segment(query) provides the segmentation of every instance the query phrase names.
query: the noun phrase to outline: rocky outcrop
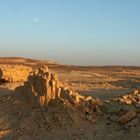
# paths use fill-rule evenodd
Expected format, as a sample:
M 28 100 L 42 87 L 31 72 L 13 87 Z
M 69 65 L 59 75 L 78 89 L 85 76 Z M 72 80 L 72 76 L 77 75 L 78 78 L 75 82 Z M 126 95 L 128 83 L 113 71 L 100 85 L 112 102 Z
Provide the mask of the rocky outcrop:
M 136 104 L 140 104 L 140 91 L 139 90 L 135 90 L 131 93 L 127 93 L 129 94 L 123 96 L 119 98 L 119 101 L 124 104 L 130 105 L 133 104 L 133 105 Z
M 122 124 L 126 124 L 127 123 L 135 118 L 137 114 L 136 113 L 134 110 L 131 110 L 129 111 L 118 119 L 118 122 Z
M 126 94 L 127 95 L 120 96 L 119 98 L 113 99 L 108 102 L 104 104 L 103 110 L 105 115 L 107 115 L 107 117 L 110 123 L 115 122 L 121 126 L 121 128 L 129 130 L 134 127 L 138 127 L 140 122 L 139 120 L 140 116 L 140 92 L 139 90 L 135 90 L 131 92 Z
M 4 81 L 13 82 L 17 82 L 26 81 L 29 75 L 29 74 L 32 70 L 32 68 L 30 67 L 25 66 L 21 65 L 0 65 L 0 79 Z
M 49 71 L 47 66 L 43 66 L 38 69 L 37 69 L 30 73 L 30 74 L 27 81 L 25 82 L 23 87 L 20 87 L 15 90 L 18 92 L 22 92 L 22 95 L 28 100 L 26 101 L 32 105 L 40 107 L 45 107 L 49 106 L 52 102 L 56 105 L 57 103 L 57 107 L 54 108 L 58 108 L 58 106 L 64 106 L 64 108 L 69 110 L 68 112 L 71 110 L 77 110 L 77 112 L 81 112 L 83 114 L 83 118 L 85 118 L 90 121 L 94 122 L 95 117 L 98 115 L 102 115 L 102 111 L 100 107 L 102 106 L 102 102 L 98 99 L 94 99 L 90 96 L 87 97 L 79 95 L 78 93 L 71 90 L 67 87 L 63 86 L 61 82 L 60 82 L 55 74 Z M 70 110 L 68 108 L 72 108 Z
M 60 96 L 61 86 L 60 82 L 58 80 L 56 75 L 48 71 L 48 67 L 44 66 L 42 68 L 36 69 L 32 72 L 30 74 L 28 78 L 27 82 L 24 83 L 23 90 L 25 97 L 27 97 L 28 98 L 30 103 L 36 105 L 44 106 L 48 104 L 51 99 L 55 99 L 59 97 Z

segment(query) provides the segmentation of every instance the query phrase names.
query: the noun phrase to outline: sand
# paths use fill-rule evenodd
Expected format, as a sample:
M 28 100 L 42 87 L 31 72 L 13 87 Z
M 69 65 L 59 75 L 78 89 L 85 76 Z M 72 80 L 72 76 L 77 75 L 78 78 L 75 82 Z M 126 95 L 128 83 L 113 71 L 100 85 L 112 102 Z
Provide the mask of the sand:
M 48 116 L 46 112 L 45 108 L 40 109 L 40 108 L 31 107 L 30 105 L 22 101 L 21 97 L 15 96 L 15 88 L 23 85 L 23 81 L 17 81 L 5 83 L 1 82 L 0 87 L 0 139 L 29 140 L 27 139 L 40 140 L 44 139 L 51 140 L 101 140 L 105 140 L 136 139 L 140 139 L 139 116 L 139 103 L 133 103 L 129 104 L 123 103 L 118 99 L 123 97 L 123 95 L 127 95 L 128 92 L 132 93 L 136 89 L 140 89 L 140 67 L 125 67 L 121 66 L 115 67 L 110 66 L 106 67 L 92 67 L 70 66 L 54 63 L 49 63 L 48 66 L 51 72 L 55 72 L 58 76 L 59 80 L 66 86 L 82 95 L 87 96 L 91 96 L 96 99 L 97 98 L 106 104 L 101 108 L 103 113 L 96 118 L 94 122 L 84 119 L 79 119 L 72 124 L 67 122 L 61 124 L 60 122 L 67 118 L 60 118 L 61 121 L 57 121 L 57 115 L 53 123 L 47 123 L 44 117 Z M 34 61 L 30 62 L 25 59 L 21 58 L 19 59 L 15 58 L 14 59 L 9 58 L 5 61 L 6 58 L 2 58 L 0 62 L 2 67 L 3 64 L 9 65 L 25 65 L 33 68 L 43 64 L 47 64 L 47 62 Z M 130 111 L 133 110 L 136 112 L 136 116 L 127 122 L 123 125 L 118 122 L 118 119 L 124 115 L 126 115 L 127 111 Z M 49 111 L 56 114 L 61 112 L 56 111 L 57 107 L 56 102 L 53 108 L 53 103 Z M 64 108 L 66 106 L 62 106 L 57 110 L 63 110 L 61 113 L 65 115 Z M 122 107 L 124 109 L 117 110 Z

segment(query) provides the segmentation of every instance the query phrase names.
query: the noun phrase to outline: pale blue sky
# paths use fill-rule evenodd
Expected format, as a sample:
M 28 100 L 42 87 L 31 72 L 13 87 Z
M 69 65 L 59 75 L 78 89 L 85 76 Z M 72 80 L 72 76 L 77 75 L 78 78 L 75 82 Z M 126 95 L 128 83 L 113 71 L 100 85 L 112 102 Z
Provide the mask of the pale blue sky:
M 17 56 L 40 59 L 48 59 L 55 60 L 59 62 L 67 64 L 90 65 L 140 65 L 140 0 L 0 0 L 0 56 Z

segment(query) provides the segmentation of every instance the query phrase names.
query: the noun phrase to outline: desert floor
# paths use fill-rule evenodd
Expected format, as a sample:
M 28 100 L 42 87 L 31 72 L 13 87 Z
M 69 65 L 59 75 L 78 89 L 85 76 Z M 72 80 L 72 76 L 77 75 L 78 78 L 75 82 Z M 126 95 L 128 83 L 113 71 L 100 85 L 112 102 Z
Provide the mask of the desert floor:
M 28 119 L 26 118 L 30 118 L 32 108 L 29 106 L 23 106 L 16 100 L 12 101 L 12 96 L 16 87 L 23 84 L 22 82 L 5 83 L 1 82 L 0 87 L 0 139 L 5 140 L 15 139 L 22 140 L 40 140 L 85 140 L 111 140 L 140 139 L 140 126 L 136 126 L 128 130 L 125 129 L 117 123 L 113 122 L 113 120 L 109 120 L 107 115 L 98 118 L 93 124 L 87 121 L 83 123 L 79 123 L 73 126 L 60 129 L 56 129 L 48 132 L 43 129 L 42 128 L 42 132 L 38 133 L 38 127 L 36 127 L 36 124 L 32 125 L 33 120 Z M 68 86 L 75 91 L 78 91 L 81 95 L 90 96 L 94 98 L 98 98 L 104 101 L 109 101 L 131 92 L 136 89 L 140 89 L 140 68 L 138 67 L 109 66 L 103 67 L 92 67 L 70 66 L 50 63 L 46 62 L 41 63 L 47 63 L 50 70 L 58 75 L 59 79 L 64 85 Z M 19 64 L 28 65 L 32 67 L 38 66 L 41 62 L 29 62 L 18 59 L 11 62 L 9 57 L 9 60 L 5 61 L 5 59 L 0 61 L 3 64 L 14 64 L 12 65 Z M 29 135 L 25 130 L 31 128 L 36 130 Z M 28 123 L 30 125 L 27 127 L 22 124 Z

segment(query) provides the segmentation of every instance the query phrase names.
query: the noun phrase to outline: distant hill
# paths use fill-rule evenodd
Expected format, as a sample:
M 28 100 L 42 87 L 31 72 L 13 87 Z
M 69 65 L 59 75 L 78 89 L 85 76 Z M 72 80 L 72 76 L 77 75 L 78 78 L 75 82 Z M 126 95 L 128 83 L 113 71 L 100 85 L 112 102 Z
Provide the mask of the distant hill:
M 4 64 L 17 65 L 22 65 L 34 67 L 38 67 L 38 66 L 46 64 L 44 65 L 46 65 L 51 69 L 56 70 L 54 69 L 65 70 L 69 70 L 67 71 L 74 70 L 78 70 L 76 71 L 81 70 L 79 71 L 84 70 L 82 71 L 89 70 L 96 70 L 101 69 L 109 72 L 110 71 L 122 71 L 123 68 L 123 70 L 132 69 L 140 69 L 140 67 L 138 66 L 86 66 L 66 65 L 62 64 L 49 60 L 39 60 L 27 58 L 17 57 L 0 57 L 0 64 Z
M 14 64 L 18 65 L 22 65 L 33 66 L 44 65 L 42 64 L 51 65 L 61 65 L 58 63 L 53 61 L 45 60 L 39 60 L 26 58 L 18 57 L 0 57 L 0 64 L 9 64 L 13 65 L 11 64 L 16 65 Z

